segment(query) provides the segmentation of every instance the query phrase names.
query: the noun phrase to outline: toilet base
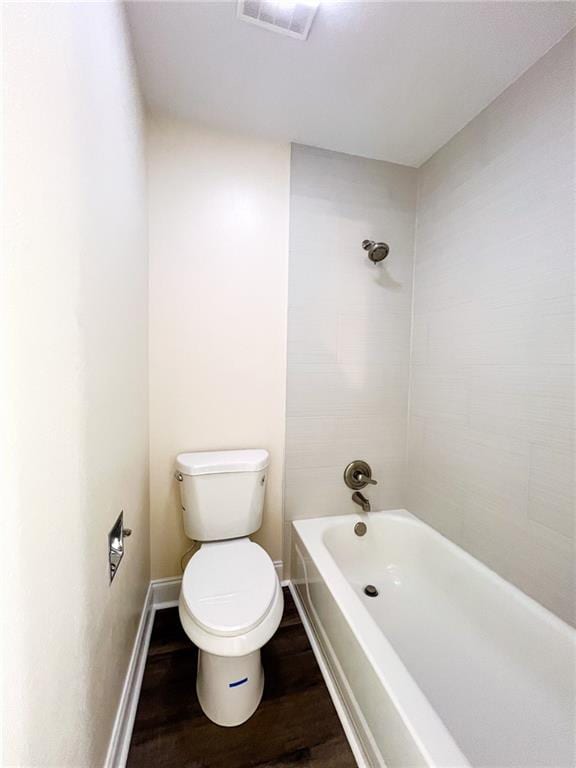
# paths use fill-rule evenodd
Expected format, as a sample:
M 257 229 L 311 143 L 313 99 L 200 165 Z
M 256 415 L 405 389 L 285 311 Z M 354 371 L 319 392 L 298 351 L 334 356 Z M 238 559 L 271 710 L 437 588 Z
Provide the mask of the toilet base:
M 264 675 L 262 667 L 260 649 L 243 656 L 218 656 L 199 649 L 196 691 L 201 707 L 208 718 L 218 725 L 230 727 L 242 724 L 254 714 L 262 698 L 264 683 Z

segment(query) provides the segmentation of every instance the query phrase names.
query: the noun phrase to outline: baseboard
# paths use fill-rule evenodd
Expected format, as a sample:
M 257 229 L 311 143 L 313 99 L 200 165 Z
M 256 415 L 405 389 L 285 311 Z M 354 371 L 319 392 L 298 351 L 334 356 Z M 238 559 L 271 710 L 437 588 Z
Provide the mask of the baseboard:
M 177 605 L 181 584 L 181 577 L 152 580 L 149 584 L 140 619 L 113 728 L 104 768 L 124 768 L 127 760 L 135 717 L 142 683 L 147 655 L 156 611 Z
M 281 561 L 273 561 L 274 566 L 279 580 L 282 586 L 288 586 L 288 582 L 283 581 L 283 561 L 279 560 Z
M 182 582 L 182 576 L 169 578 L 151 580 L 152 602 L 155 610 L 160 610 L 177 606 Z
M 105 768 L 124 768 L 128 754 L 144 671 L 153 624 L 155 611 L 177 606 L 181 587 L 182 577 L 174 577 L 152 580 L 149 584 L 124 683 L 105 762 Z M 275 561 L 274 566 L 282 586 L 288 586 L 287 582 L 282 582 L 283 565 L 282 561 Z
M 357 764 L 361 768 L 371 768 L 370 764 L 355 727 L 347 706 L 341 694 L 337 683 L 333 676 L 317 638 L 313 627 L 309 620 L 305 609 L 294 585 L 289 581 L 289 588 L 314 654 L 334 705 Z
M 147 591 L 121 695 L 105 762 L 105 768 L 124 768 L 128 754 L 134 721 L 139 697 L 154 618 L 153 593 L 152 584 L 150 584 Z

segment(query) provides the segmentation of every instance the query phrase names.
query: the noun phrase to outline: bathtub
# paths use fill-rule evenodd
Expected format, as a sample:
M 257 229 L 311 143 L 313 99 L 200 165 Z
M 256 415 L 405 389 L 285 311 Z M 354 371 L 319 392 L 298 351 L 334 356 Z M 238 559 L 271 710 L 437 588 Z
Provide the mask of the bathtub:
M 575 715 L 576 631 L 410 513 L 401 510 L 303 520 L 293 523 L 292 558 L 292 585 L 343 702 L 357 738 L 358 761 L 368 766 L 436 766 L 440 768 L 473 766 L 571 768 L 574 764 Z M 352 529 L 359 519 L 367 523 L 367 535 L 358 538 Z M 373 598 L 364 594 L 365 585 L 375 585 L 379 594 Z

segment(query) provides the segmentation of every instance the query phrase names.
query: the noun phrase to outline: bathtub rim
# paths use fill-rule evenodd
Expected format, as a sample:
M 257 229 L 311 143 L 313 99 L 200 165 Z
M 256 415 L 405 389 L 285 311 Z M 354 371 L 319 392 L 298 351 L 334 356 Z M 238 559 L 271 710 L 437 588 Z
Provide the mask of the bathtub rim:
M 360 600 L 338 565 L 324 539 L 327 530 L 346 525 L 352 528 L 356 522 L 391 518 L 403 523 L 426 529 L 426 533 L 486 577 L 494 584 L 508 592 L 536 617 L 564 635 L 573 644 L 576 639 L 576 630 L 570 625 L 416 516 L 404 509 L 393 509 L 360 514 L 356 513 L 304 519 L 293 521 L 292 525 L 299 541 L 312 560 L 346 620 L 351 627 L 363 652 L 369 661 L 378 679 L 397 709 L 409 733 L 423 756 L 432 767 L 457 766 L 464 768 L 471 765 L 448 728 L 440 717 L 370 613 Z
M 330 558 L 335 562 L 331 553 L 324 541 L 323 536 L 327 529 L 335 527 L 328 522 L 337 520 L 343 524 L 349 524 L 349 520 L 353 521 L 352 525 L 357 522 L 388 517 L 423 529 L 435 540 L 441 542 L 443 546 L 481 573 L 495 585 L 499 586 L 512 595 L 528 610 L 537 617 L 547 623 L 555 630 L 564 634 L 569 641 L 576 642 L 576 627 L 570 624 L 508 580 L 501 576 L 487 565 L 414 514 L 404 509 L 370 511 L 361 515 L 357 513 L 304 519 L 292 521 L 297 531 L 300 524 L 305 524 L 301 527 L 308 528 L 308 524 L 314 522 L 320 530 L 314 531 L 314 535 L 321 533 L 320 541 Z

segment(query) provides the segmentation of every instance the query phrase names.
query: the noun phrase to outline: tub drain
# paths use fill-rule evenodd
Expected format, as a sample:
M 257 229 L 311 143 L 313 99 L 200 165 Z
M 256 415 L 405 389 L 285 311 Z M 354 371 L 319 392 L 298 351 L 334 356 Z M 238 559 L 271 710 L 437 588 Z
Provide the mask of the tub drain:
M 364 592 L 367 596 L 372 597 L 377 597 L 379 593 L 375 586 L 371 585 L 367 585 L 364 589 Z

